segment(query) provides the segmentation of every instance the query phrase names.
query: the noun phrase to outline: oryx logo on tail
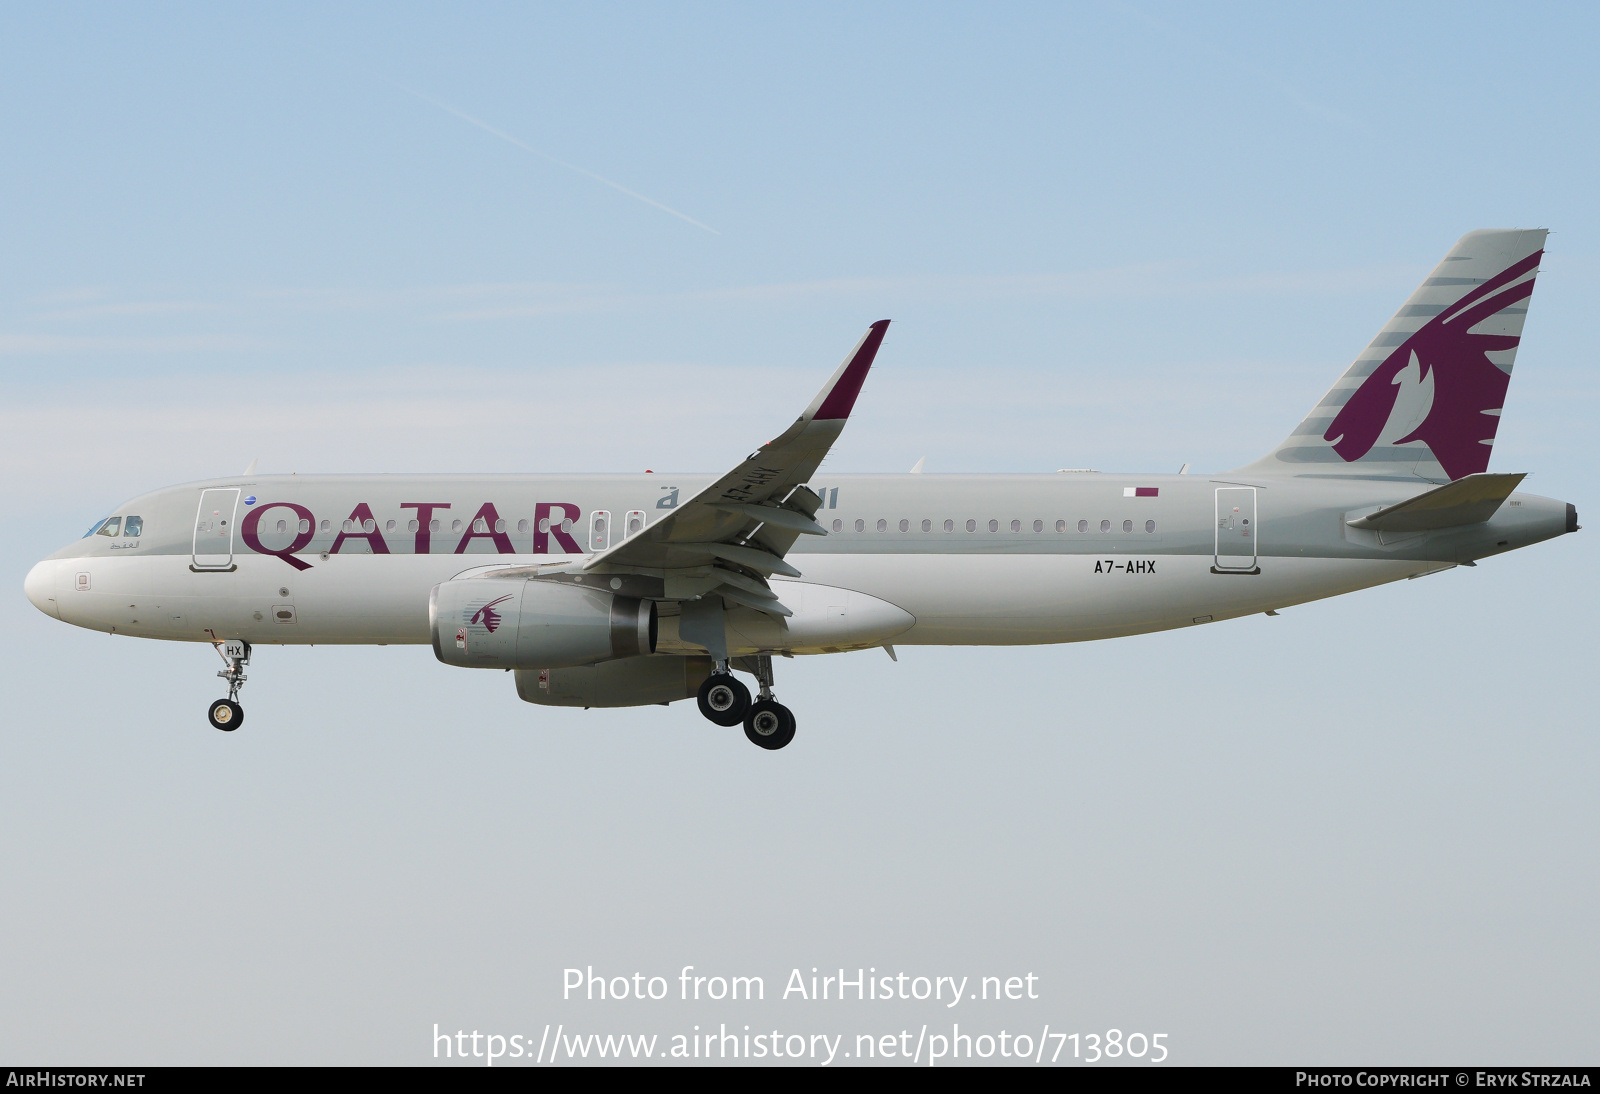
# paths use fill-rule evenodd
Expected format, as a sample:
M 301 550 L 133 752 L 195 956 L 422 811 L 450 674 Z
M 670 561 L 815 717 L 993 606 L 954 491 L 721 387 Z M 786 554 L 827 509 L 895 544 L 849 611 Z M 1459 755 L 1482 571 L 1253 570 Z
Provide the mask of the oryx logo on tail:
M 1517 348 L 1521 335 L 1472 331 L 1481 323 L 1532 294 L 1537 269 L 1543 250 L 1517 262 L 1469 293 L 1422 326 L 1387 357 L 1346 402 L 1323 435 L 1345 461 L 1353 462 L 1366 455 L 1377 441 L 1396 404 L 1402 370 L 1415 363 L 1419 382 L 1432 376 L 1432 403 L 1419 425 L 1391 443 L 1398 445 L 1422 440 L 1452 480 L 1485 471 L 1510 380 L 1509 372 L 1495 364 L 1487 354 Z
M 1486 471 L 1547 235 L 1546 230 L 1477 230 L 1462 237 L 1282 445 L 1252 467 L 1280 471 L 1289 463 L 1297 475 L 1337 475 L 1445 482 Z

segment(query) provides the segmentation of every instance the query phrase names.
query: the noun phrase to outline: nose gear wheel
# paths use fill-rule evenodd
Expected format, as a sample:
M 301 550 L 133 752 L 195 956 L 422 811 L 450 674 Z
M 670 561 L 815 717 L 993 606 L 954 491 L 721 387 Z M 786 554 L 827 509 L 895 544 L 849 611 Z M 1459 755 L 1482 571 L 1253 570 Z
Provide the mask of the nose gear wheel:
M 208 712 L 209 721 L 214 728 L 226 732 L 233 732 L 243 723 L 244 714 L 241 705 L 230 699 L 220 699 L 213 703 Z

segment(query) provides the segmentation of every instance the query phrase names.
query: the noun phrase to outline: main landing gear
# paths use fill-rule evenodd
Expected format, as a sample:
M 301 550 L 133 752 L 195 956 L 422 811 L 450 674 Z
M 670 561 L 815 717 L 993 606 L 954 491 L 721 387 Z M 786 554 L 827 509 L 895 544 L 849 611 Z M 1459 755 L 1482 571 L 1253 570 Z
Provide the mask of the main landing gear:
M 756 676 L 759 684 L 759 698 L 752 703 L 748 689 L 730 673 L 728 661 L 718 662 L 716 670 L 701 686 L 697 698 L 700 711 L 709 720 L 719 725 L 729 727 L 743 723 L 746 736 L 753 743 L 767 750 L 781 749 L 791 742 L 795 733 L 795 720 L 791 711 L 774 699 L 772 690 L 773 678 L 771 656 L 741 659 Z
M 714 672 L 703 682 L 698 691 L 697 700 L 700 711 L 705 718 L 720 726 L 730 727 L 740 723 L 751 703 L 749 690 L 730 673 L 726 662 L 719 662 Z
M 214 644 L 227 667 L 216 674 L 228 683 L 228 697 L 213 702 L 208 711 L 208 717 L 211 725 L 218 730 L 230 732 L 238 728 L 243 722 L 244 712 L 238 700 L 238 694 L 247 677 L 242 668 L 250 662 L 250 645 L 242 640 L 229 640 L 225 642 Z

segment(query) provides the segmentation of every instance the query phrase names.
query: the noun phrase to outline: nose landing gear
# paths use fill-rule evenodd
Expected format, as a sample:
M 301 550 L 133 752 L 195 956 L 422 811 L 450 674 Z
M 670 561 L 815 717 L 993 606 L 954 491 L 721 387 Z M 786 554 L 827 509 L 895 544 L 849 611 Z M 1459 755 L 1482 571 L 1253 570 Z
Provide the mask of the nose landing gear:
M 228 683 L 228 697 L 212 703 L 208 711 L 208 718 L 212 727 L 230 733 L 243 723 L 244 713 L 238 699 L 238 694 L 247 677 L 242 668 L 250 662 L 250 645 L 242 640 L 228 640 L 214 644 L 227 667 L 216 674 Z
M 243 722 L 243 710 L 240 704 L 230 699 L 219 699 L 211 705 L 207 715 L 213 728 L 227 732 L 235 730 Z

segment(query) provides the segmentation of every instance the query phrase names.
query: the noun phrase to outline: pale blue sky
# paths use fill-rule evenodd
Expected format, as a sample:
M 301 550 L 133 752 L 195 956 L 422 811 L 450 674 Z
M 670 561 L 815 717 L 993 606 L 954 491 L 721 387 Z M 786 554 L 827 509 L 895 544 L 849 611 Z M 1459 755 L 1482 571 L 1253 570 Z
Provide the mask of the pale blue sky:
M 778 689 L 801 718 L 796 746 L 772 757 L 704 724 L 690 707 L 583 713 L 532 709 L 499 677 L 438 666 L 427 649 L 264 651 L 251 670 L 245 730 L 224 738 L 201 720 L 216 687 L 211 650 L 100 637 L 49 622 L 20 596 L 25 569 L 128 495 L 261 462 L 265 471 L 722 470 L 791 418 L 872 319 L 897 321 L 829 469 L 963 471 L 1228 469 L 1278 442 L 1459 235 L 1478 226 L 1552 228 L 1492 466 L 1595 514 L 1597 384 L 1591 303 L 1600 287 L 1596 112 L 1600 15 L 1582 5 L 908 5 L 768 6 L 0 6 L 0 459 L 12 532 L 0 549 L 0 667 L 8 711 L 0 749 L 0 1058 L 35 1062 L 419 1062 L 432 1023 L 525 1033 L 550 1020 L 615 1031 L 752 1020 L 744 1011 L 562 1008 L 559 969 L 573 963 L 670 973 L 686 963 L 782 978 L 797 965 L 1040 973 L 1046 998 L 1004 1018 L 1031 1026 L 1164 1030 L 1184 1062 L 1593 1062 L 1597 1053 L 1594 585 L 1591 531 L 1424 581 L 1211 628 L 1073 648 L 879 652 L 783 664 Z M 923 1010 L 818 1017 L 769 1007 L 757 1021 L 851 1033 L 932 1020 Z M 555 162 L 577 166 L 712 228 L 712 232 Z

